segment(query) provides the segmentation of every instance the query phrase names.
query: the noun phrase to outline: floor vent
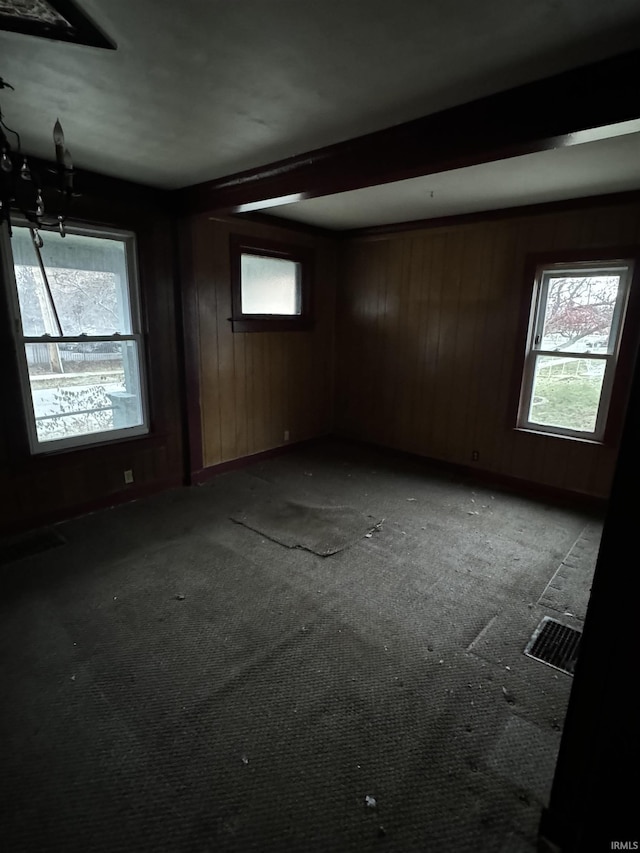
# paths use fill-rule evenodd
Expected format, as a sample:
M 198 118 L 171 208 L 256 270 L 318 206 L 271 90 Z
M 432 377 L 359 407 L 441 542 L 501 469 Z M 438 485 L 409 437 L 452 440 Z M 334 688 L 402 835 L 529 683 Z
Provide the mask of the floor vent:
M 524 652 L 527 656 L 531 657 L 570 675 L 574 674 L 575 666 L 578 656 L 581 632 L 562 624 L 553 618 L 545 616 L 534 632 Z

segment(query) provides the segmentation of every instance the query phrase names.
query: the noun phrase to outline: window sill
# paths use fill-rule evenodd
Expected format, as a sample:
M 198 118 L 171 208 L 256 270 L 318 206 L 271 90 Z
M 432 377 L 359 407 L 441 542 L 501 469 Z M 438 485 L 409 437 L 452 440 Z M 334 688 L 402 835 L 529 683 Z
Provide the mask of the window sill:
M 542 430 L 538 430 L 522 427 L 514 427 L 515 432 L 546 438 L 559 439 L 566 441 L 570 441 L 588 445 L 603 446 L 605 445 L 605 441 L 591 438 L 583 438 L 575 436 L 549 432 Z
M 48 450 L 44 452 L 33 453 L 26 447 L 24 453 L 15 455 L 15 470 L 36 472 L 54 469 L 62 465 L 69 465 L 71 457 L 76 464 L 88 464 L 90 460 L 107 457 L 111 454 L 117 455 L 124 450 L 125 446 L 135 452 L 161 446 L 167 443 L 169 436 L 166 432 L 148 432 L 143 434 L 98 442 L 89 444 Z
M 283 318 L 268 319 L 230 318 L 233 333 L 272 332 L 283 332 L 308 331 L 312 329 L 314 325 L 312 319 L 307 317 Z

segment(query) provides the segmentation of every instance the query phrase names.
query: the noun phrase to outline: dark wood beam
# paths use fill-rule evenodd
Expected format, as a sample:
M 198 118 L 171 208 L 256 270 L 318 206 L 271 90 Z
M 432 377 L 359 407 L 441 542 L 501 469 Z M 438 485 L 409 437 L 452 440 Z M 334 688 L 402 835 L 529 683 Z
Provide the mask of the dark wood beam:
M 574 144 L 589 139 L 584 133 L 599 129 L 593 139 L 617 133 L 610 125 L 640 119 L 640 100 L 637 95 L 637 82 L 640 78 L 640 50 L 635 50 L 399 125 L 226 177 L 195 185 L 175 192 L 178 207 L 183 213 L 212 212 L 241 212 L 268 208 L 278 203 L 332 194 Z

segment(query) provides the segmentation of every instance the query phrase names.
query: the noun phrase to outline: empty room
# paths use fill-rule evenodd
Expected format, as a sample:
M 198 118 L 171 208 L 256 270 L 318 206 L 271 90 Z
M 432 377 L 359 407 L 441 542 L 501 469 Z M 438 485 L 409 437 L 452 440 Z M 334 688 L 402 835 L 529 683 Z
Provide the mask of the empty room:
M 102 852 L 465 851 L 472 853 L 575 853 L 638 848 L 636 716 L 632 680 L 637 667 L 636 490 L 640 420 L 640 10 L 632 0 L 461 3 L 258 0 L 138 0 L 0 0 L 0 343 L 3 384 L 0 423 L 0 606 L 2 851 Z

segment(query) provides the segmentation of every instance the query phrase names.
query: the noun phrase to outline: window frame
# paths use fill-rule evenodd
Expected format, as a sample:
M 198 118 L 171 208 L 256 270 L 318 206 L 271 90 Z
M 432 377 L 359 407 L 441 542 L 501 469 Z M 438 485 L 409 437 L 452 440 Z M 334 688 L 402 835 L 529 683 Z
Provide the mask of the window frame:
M 304 246 L 236 234 L 230 234 L 230 270 L 232 315 L 230 319 L 233 333 L 300 331 L 312 329 L 314 324 L 312 308 L 313 286 L 314 254 L 313 250 Z M 248 314 L 242 312 L 242 288 L 241 259 L 243 254 L 288 260 L 300 264 L 300 313 L 295 315 L 269 314 Z
M 131 327 L 131 333 L 110 335 L 62 335 L 32 336 L 24 334 L 10 235 L 5 224 L 0 231 L 0 245 L 2 249 L 2 269 L 15 349 L 25 426 L 31 455 L 36 457 L 108 444 L 145 436 L 150 433 L 149 395 L 147 374 L 145 329 L 140 282 L 136 234 L 132 231 L 76 221 L 65 222 L 66 233 L 124 242 Z M 27 344 L 38 344 L 110 342 L 125 342 L 129 340 L 136 342 L 138 355 L 137 361 L 140 395 L 141 424 L 133 426 L 42 442 L 38 438 L 26 350 Z M 43 226 L 38 229 L 43 234 L 50 233 L 54 238 L 62 239 L 54 226 Z M 22 217 L 11 217 L 14 227 L 30 227 L 30 223 Z
M 526 258 L 525 296 L 520 326 L 521 354 L 514 380 L 513 422 L 517 431 L 589 443 L 614 445 L 619 438 L 625 401 L 638 342 L 639 323 L 637 313 L 640 308 L 640 248 L 635 246 L 604 250 L 576 250 L 530 255 Z M 563 356 L 585 360 L 605 361 L 605 373 L 601 390 L 595 429 L 591 432 L 541 424 L 529 420 L 528 416 L 535 373 L 536 358 L 541 355 L 560 356 L 555 352 L 536 348 L 536 335 L 541 337 L 544 318 L 543 288 L 546 284 L 545 273 L 581 272 L 586 271 L 603 272 L 626 268 L 626 276 L 622 276 L 610 334 L 615 340 L 603 354 L 568 352 Z

